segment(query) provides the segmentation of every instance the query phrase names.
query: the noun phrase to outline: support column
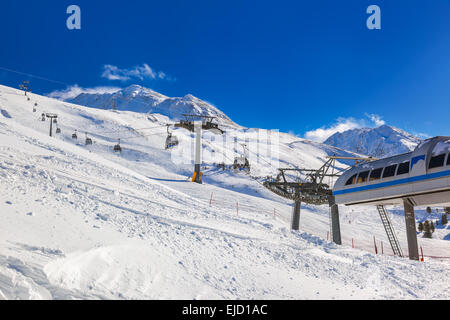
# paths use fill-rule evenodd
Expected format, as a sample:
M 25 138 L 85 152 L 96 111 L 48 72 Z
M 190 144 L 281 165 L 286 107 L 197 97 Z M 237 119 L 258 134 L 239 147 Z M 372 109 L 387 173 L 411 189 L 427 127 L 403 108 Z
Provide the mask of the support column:
M 417 237 L 416 225 L 414 208 L 414 204 L 408 199 L 404 199 L 404 209 L 405 215 L 406 229 L 408 245 L 409 259 L 412 260 L 419 260 L 419 255 Z
M 197 183 L 201 183 L 201 152 L 202 144 L 201 140 L 202 134 L 202 122 L 196 121 L 194 125 L 195 127 L 196 142 L 195 147 L 195 182 Z
M 52 137 L 52 122 L 53 124 L 52 118 L 50 118 L 50 137 Z
M 296 200 L 294 204 L 292 216 L 291 221 L 291 230 L 296 231 L 300 230 L 299 229 L 300 223 L 301 201 L 300 200 Z
M 335 197 L 330 195 L 329 200 L 329 204 L 331 212 L 331 223 L 332 239 L 334 243 L 338 245 L 342 245 L 340 226 L 339 210 L 338 206 L 335 202 Z

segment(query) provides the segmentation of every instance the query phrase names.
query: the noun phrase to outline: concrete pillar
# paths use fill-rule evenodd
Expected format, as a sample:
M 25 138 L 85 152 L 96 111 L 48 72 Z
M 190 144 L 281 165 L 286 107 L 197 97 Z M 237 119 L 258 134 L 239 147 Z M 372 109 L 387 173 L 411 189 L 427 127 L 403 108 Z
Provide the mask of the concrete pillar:
M 202 144 L 201 140 L 202 134 L 202 122 L 200 121 L 196 121 L 194 125 L 195 127 L 196 142 L 195 147 L 195 169 L 196 177 L 195 182 L 197 183 L 201 183 L 201 154 Z
M 409 259 L 412 260 L 419 260 L 419 254 L 417 236 L 415 216 L 414 208 L 414 204 L 408 199 L 404 199 L 404 209 L 405 215 L 406 229 L 408 245 Z
M 338 245 L 342 245 L 340 226 L 339 210 L 338 206 L 335 202 L 335 197 L 330 195 L 329 200 L 329 204 L 331 212 L 331 223 L 332 239 L 334 243 Z
M 294 204 L 292 216 L 291 221 L 291 230 L 297 231 L 299 230 L 300 222 L 301 203 L 301 201 L 300 200 L 296 200 Z

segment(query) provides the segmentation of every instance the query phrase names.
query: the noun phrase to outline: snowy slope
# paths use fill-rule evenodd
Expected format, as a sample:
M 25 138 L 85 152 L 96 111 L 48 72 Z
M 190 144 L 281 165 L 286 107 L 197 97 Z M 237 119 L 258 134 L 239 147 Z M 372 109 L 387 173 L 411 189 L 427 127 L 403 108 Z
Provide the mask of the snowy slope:
M 76 97 L 67 101 L 75 104 L 103 109 L 112 109 L 115 102 L 117 110 L 131 111 L 145 113 L 158 113 L 166 116 L 174 120 L 184 119 L 183 114 L 197 114 L 205 116 L 212 116 L 217 117 L 218 121 L 223 124 L 233 125 L 234 123 L 222 112 L 214 106 L 189 94 L 183 97 L 175 98 L 170 98 L 147 88 L 136 85 L 132 85 L 115 93 L 93 94 L 83 93 Z
M 337 147 L 359 153 L 379 158 L 387 157 L 412 151 L 420 142 L 422 140 L 400 129 L 387 125 L 383 125 L 376 128 L 368 128 L 354 129 L 339 133 L 341 132 L 336 133 L 327 139 L 324 143 Z
M 385 243 L 385 252 L 389 254 L 383 229 L 373 207 L 342 208 L 342 228 L 344 245 L 339 247 L 325 240 L 328 229 L 328 209 L 324 207 L 302 207 L 301 232 L 290 232 L 288 226 L 291 204 L 269 192 L 248 175 L 206 169 L 205 185 L 198 185 L 186 181 L 192 170 L 191 164 L 176 164 L 163 148 L 165 128 L 159 126 L 170 120 L 160 115 L 152 116 L 126 111 L 115 112 L 78 106 L 34 95 L 29 102 L 20 91 L 0 85 L 0 299 L 171 299 L 327 299 L 448 298 L 449 288 L 446 276 L 450 266 L 446 259 L 427 259 L 425 264 L 388 256 L 373 255 L 373 236 Z M 323 156 L 340 151 L 282 133 L 280 137 L 280 158 L 285 166 L 318 167 L 323 163 Z M 448 252 L 450 242 L 443 240 L 419 239 L 427 255 L 441 256 Z M 62 133 L 51 139 L 48 135 L 49 123 L 40 121 L 41 112 L 57 112 Z M 391 215 L 405 249 L 405 242 L 402 215 Z M 128 137 L 122 145 L 124 150 L 121 155 L 112 153 L 111 149 L 119 135 Z M 219 141 L 210 141 L 204 148 L 215 148 L 219 154 L 224 147 Z M 81 139 L 86 131 L 94 140 L 94 145 L 86 147 Z M 153 127 L 160 135 L 144 137 L 142 128 Z M 252 164 L 259 173 L 274 170 L 256 162 Z M 228 130 L 227 135 L 242 135 L 247 129 Z M 190 139 L 190 134 L 179 130 L 175 133 L 182 139 Z M 71 133 L 78 128 L 79 140 L 71 140 Z M 32 113 L 32 105 L 38 102 L 37 113 Z M 351 238 L 355 239 L 356 249 L 351 248 Z

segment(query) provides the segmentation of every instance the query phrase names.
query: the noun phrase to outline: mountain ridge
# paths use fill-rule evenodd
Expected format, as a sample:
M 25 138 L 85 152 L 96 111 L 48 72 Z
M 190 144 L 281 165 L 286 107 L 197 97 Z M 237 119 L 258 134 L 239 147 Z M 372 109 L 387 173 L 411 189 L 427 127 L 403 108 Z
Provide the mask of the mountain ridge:
M 419 137 L 414 136 L 403 130 L 386 124 L 373 128 L 358 128 L 336 133 L 329 137 L 324 143 L 333 146 L 358 153 L 381 158 L 412 151 L 422 141 Z
M 159 93 L 151 89 L 136 85 L 132 85 L 113 93 L 83 93 L 74 98 L 65 100 L 70 103 L 101 109 L 115 109 L 125 111 L 132 111 L 142 113 L 158 113 L 167 116 L 173 120 L 178 120 L 183 119 L 183 114 L 195 114 L 216 117 L 219 123 L 230 125 L 236 125 L 226 114 L 213 105 L 190 94 L 180 97 L 169 97 Z

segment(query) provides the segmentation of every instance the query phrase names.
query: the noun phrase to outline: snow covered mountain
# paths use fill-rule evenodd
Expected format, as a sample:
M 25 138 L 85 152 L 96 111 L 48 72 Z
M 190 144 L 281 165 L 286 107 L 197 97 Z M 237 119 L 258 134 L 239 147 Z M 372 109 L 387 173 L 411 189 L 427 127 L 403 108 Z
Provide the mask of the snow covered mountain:
M 114 93 L 95 94 L 83 93 L 74 98 L 67 101 L 75 104 L 102 109 L 113 109 L 114 104 L 118 110 L 127 111 L 131 111 L 143 113 L 158 113 L 169 117 L 170 119 L 177 120 L 183 119 L 183 114 L 192 114 L 217 117 L 219 123 L 224 124 L 233 125 L 234 123 L 224 113 L 214 106 L 189 94 L 183 97 L 172 98 L 165 96 L 150 89 L 142 87 L 138 85 L 132 85 Z
M 325 206 L 302 206 L 300 232 L 289 232 L 292 203 L 273 194 L 251 175 L 231 170 L 218 170 L 214 167 L 215 157 L 223 154 L 232 162 L 240 148 L 209 137 L 206 132 L 203 146 L 204 184 L 191 183 L 192 168 L 190 152 L 176 154 L 185 161 L 174 161 L 173 152 L 164 149 L 168 116 L 89 108 L 29 93 L 30 100 L 19 90 L 0 85 L 0 299 L 281 299 L 448 299 L 448 260 L 435 258 L 449 255 L 450 242 L 431 239 L 418 239 L 425 254 L 425 264 L 392 256 L 384 230 L 375 207 L 340 207 L 343 246 L 337 246 L 326 240 L 329 229 L 329 208 Z M 280 165 L 285 167 L 320 168 L 328 154 L 350 154 L 338 148 L 316 143 L 287 134 L 281 134 L 273 143 L 279 146 Z M 273 155 L 254 148 L 258 161 L 251 160 L 252 173 L 273 174 L 276 168 L 270 165 Z M 240 141 L 244 135 L 249 145 L 257 139 L 257 131 L 231 126 L 224 134 L 227 139 Z M 403 214 L 393 214 L 391 218 L 403 247 L 407 242 Z M 40 117 L 45 112 L 57 113 L 59 133 L 49 137 L 49 121 Z M 193 140 L 190 133 L 181 129 L 173 131 L 182 142 Z M 448 229 L 437 227 L 433 237 L 448 240 Z M 375 238 L 378 245 L 384 244 L 384 255 L 375 255 L 373 248 Z M 422 210 L 416 210 L 416 218 L 437 219 Z M 122 153 L 113 153 L 113 147 L 121 137 Z M 85 145 L 85 132 L 94 140 L 92 145 Z M 258 130 L 263 136 L 270 137 L 268 130 Z M 71 138 L 78 129 L 78 139 Z
M 324 143 L 330 145 L 358 153 L 380 158 L 387 157 L 408 152 L 412 150 L 420 143 L 421 139 L 410 134 L 400 129 L 387 125 L 383 125 L 376 128 L 369 128 L 353 129 L 340 133 L 336 133 L 327 139 Z

